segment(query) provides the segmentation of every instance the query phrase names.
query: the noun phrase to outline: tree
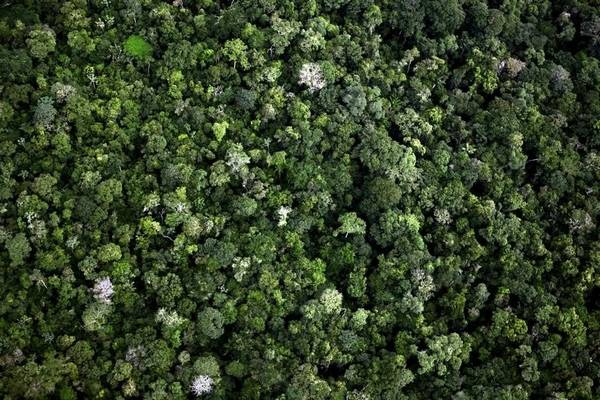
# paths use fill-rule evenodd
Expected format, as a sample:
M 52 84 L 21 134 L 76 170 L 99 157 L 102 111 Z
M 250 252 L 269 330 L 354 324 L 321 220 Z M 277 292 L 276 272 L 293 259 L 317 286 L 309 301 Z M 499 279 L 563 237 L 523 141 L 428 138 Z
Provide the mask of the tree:
M 200 331 L 205 335 L 211 339 L 216 339 L 224 334 L 223 322 L 224 324 L 223 317 L 220 311 L 216 309 L 211 307 L 207 307 L 199 313 L 198 318 L 198 326 Z
M 56 34 L 49 26 L 42 26 L 31 31 L 27 40 L 27 44 L 31 55 L 35 58 L 42 60 L 46 58 L 48 54 L 54 52 L 56 45 Z
M 124 43 L 124 48 L 127 53 L 137 58 L 143 59 L 148 57 L 152 55 L 153 49 L 151 45 L 142 37 L 138 35 L 130 35 Z
M 346 238 L 350 234 L 365 234 L 366 230 L 366 224 L 363 220 L 359 218 L 355 212 L 350 212 L 342 215 L 338 218 L 338 222 L 342 225 L 334 231 L 334 235 L 341 233 L 345 234 Z
M 249 61 L 246 54 L 247 48 L 246 44 L 240 39 L 233 39 L 225 42 L 223 49 L 223 53 L 228 60 L 233 63 L 235 69 L 238 62 L 243 69 L 248 69 L 250 66 Z
M 46 97 L 39 98 L 35 111 L 33 119 L 35 123 L 46 129 L 50 129 L 52 126 L 57 114 L 57 109 L 53 106 L 54 102 L 50 97 Z
M 6 245 L 8 251 L 12 266 L 19 266 L 24 264 L 25 260 L 31 253 L 32 249 L 26 236 L 22 233 L 18 233 L 8 241 Z
M 418 358 L 420 366 L 419 373 L 424 374 L 434 371 L 437 375 L 442 376 L 460 368 L 462 363 L 468 360 L 471 347 L 467 341 L 466 344 L 457 333 L 453 333 L 443 336 L 438 336 L 427 340 L 427 350 L 418 352 Z
M 300 85 L 304 85 L 308 87 L 309 92 L 313 93 L 318 91 L 324 88 L 326 84 L 321 67 L 316 63 L 304 63 L 301 68 L 299 74 L 299 78 L 298 82 Z

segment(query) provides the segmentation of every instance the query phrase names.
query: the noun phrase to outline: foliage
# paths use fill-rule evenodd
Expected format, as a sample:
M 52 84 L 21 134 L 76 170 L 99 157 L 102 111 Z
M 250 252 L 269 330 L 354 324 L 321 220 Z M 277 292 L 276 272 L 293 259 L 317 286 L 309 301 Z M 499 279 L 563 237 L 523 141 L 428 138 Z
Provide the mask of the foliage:
M 144 58 L 149 56 L 152 54 L 153 50 L 152 46 L 142 37 L 138 35 L 130 35 L 124 43 L 124 47 L 125 51 L 133 56 L 140 58 Z
M 0 8 L 0 297 L 0 397 L 4 399 L 360 399 L 424 400 L 429 399 L 599 399 L 600 393 L 600 10 L 598 1 L 368 0 L 112 0 L 3 1 Z

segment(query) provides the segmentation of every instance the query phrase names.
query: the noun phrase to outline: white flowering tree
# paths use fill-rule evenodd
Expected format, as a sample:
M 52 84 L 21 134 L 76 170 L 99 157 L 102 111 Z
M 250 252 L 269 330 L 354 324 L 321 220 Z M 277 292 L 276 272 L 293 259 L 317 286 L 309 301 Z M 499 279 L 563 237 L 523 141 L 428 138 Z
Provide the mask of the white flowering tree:
M 299 77 L 299 84 L 307 86 L 309 91 L 312 93 L 316 92 L 322 89 L 326 86 L 326 82 L 324 78 L 322 70 L 319 64 L 310 62 L 303 64 L 300 70 Z
M 93 289 L 94 297 L 102 303 L 109 304 L 111 303 L 114 292 L 113 285 L 109 277 L 105 277 L 97 281 Z
M 214 384 L 214 380 L 210 376 L 206 375 L 197 375 L 192 381 L 190 385 L 190 390 L 194 396 L 198 397 L 212 392 Z

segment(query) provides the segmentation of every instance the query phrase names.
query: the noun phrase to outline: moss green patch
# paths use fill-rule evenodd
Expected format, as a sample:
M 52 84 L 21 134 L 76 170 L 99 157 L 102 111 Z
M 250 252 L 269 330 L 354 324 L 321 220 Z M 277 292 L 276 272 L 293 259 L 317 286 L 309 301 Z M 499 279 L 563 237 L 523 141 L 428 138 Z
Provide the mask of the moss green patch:
M 138 35 L 132 35 L 126 40 L 125 44 L 125 48 L 126 52 L 136 57 L 143 58 L 151 55 L 153 51 L 152 45 L 145 40 L 145 39 Z

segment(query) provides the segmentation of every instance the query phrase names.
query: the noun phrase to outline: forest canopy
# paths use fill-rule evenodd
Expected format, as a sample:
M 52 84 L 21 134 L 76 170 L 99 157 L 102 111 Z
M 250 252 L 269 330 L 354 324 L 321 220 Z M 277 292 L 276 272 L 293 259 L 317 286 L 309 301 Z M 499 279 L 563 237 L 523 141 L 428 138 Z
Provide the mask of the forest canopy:
M 600 399 L 600 3 L 596 0 L 7 0 L 0 4 L 0 299 L 0 397 L 7 399 L 103 399 L 452 400 Z

